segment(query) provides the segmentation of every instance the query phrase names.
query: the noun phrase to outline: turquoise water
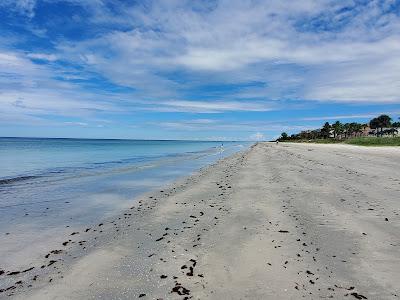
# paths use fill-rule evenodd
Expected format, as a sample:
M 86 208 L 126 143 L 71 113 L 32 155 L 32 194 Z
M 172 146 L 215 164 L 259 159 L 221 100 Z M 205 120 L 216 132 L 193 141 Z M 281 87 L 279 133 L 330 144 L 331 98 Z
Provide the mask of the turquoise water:
M 51 139 L 9 138 L 0 138 L 0 180 L 32 175 L 46 174 L 46 172 L 62 172 L 74 168 L 100 168 L 109 165 L 128 165 L 152 160 L 170 156 L 189 155 L 203 152 L 210 155 L 214 154 L 220 150 L 221 142 L 174 141 L 117 140 L 64 139 Z M 243 144 L 235 142 L 225 142 L 224 149 L 230 151 L 234 147 Z
M 80 201 L 77 189 L 84 195 L 91 191 L 100 191 L 102 187 L 119 179 L 123 180 L 156 181 L 160 184 L 168 182 L 179 176 L 188 174 L 196 169 L 217 159 L 244 149 L 248 144 L 233 142 L 162 141 L 129 140 L 59 139 L 25 138 L 0 138 L 0 210 L 17 205 L 30 205 L 39 201 L 51 202 L 70 198 L 75 198 Z M 112 193 L 123 195 L 134 196 L 143 189 L 138 190 L 137 186 L 133 182 L 131 187 L 115 189 Z M 62 199 L 59 196 L 62 191 Z
M 172 141 L 114 140 L 59 139 L 0 138 L 0 264 L 10 265 L 24 261 L 25 256 L 40 252 L 44 240 L 51 242 L 64 239 L 63 232 L 67 229 L 84 227 L 102 219 L 117 214 L 123 209 L 131 205 L 137 196 L 170 183 L 180 177 L 188 175 L 202 167 L 224 157 L 249 147 L 251 143 L 232 142 L 220 142 Z

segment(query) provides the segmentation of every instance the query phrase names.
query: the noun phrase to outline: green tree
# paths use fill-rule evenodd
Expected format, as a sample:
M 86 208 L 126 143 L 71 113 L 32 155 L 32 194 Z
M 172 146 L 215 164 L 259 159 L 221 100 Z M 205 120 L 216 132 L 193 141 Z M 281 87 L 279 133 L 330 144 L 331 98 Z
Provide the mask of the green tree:
M 398 133 L 398 129 L 400 126 L 400 122 L 393 122 L 391 125 L 391 131 L 393 138 L 396 132 L 397 133 Z
M 358 123 L 353 123 L 355 124 L 354 127 L 354 131 L 356 136 L 361 136 L 362 133 L 364 128 L 366 127 L 365 125 Z
M 345 123 L 344 125 L 343 123 L 342 129 L 345 135 L 345 139 L 347 139 L 348 136 L 351 128 L 351 124 L 349 123 Z
M 382 137 L 383 132 L 383 128 L 387 128 L 391 127 L 391 118 L 387 115 L 381 115 L 375 119 L 377 119 L 377 124 L 379 129 L 380 127 L 380 134 Z
M 343 131 L 343 125 L 340 121 L 336 121 L 333 125 L 332 123 L 333 134 L 334 132 L 334 138 L 336 139 L 340 133 L 341 134 Z
M 287 140 L 288 138 L 288 134 L 286 132 L 282 132 L 281 135 L 280 140 Z
M 322 137 L 326 139 L 327 137 L 328 139 L 330 135 L 331 125 L 328 123 L 330 122 L 326 122 L 323 127 L 322 126 L 321 133 Z
M 379 122 L 378 118 L 374 118 L 370 120 L 369 124 L 370 128 L 376 130 L 376 134 L 378 137 L 379 131 L 378 132 L 379 127 Z
M 350 123 L 349 123 L 347 131 L 347 137 L 357 136 L 357 133 L 360 132 L 361 132 L 362 125 L 358 123 L 354 122 Z
M 352 137 L 355 132 L 356 127 L 356 123 L 354 122 L 353 122 L 349 124 L 348 137 Z

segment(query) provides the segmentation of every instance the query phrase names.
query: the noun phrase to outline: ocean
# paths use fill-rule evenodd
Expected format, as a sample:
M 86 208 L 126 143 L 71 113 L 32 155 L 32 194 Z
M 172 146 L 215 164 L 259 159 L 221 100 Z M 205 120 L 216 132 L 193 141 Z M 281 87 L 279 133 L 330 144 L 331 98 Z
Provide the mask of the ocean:
M 249 147 L 252 143 L 244 142 L 165 141 L 146 140 L 58 139 L 34 138 L 0 138 L 0 254 L 2 266 L 24 264 L 27 256 L 41 255 L 41 245 L 58 242 L 57 236 L 61 237 L 66 228 L 80 228 L 116 214 L 131 205 L 137 196 L 172 182 L 180 177 L 188 175 L 217 160 Z

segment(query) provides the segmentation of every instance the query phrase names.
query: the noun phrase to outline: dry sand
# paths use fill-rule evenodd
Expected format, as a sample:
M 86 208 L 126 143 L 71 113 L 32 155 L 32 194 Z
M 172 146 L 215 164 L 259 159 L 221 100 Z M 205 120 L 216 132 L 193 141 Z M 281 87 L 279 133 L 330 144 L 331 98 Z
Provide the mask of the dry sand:
M 0 276 L 2 292 L 0 297 L 22 299 L 276 299 L 314 299 L 323 298 L 346 299 L 400 299 L 400 148 L 367 148 L 341 145 L 283 144 L 260 143 L 245 152 L 236 154 L 202 170 L 197 174 L 153 194 L 144 196 L 133 207 L 116 218 L 104 221 L 86 230 L 71 235 L 67 243 L 43 259 L 43 266 L 26 266 L 35 268 L 15 275 L 8 269 Z

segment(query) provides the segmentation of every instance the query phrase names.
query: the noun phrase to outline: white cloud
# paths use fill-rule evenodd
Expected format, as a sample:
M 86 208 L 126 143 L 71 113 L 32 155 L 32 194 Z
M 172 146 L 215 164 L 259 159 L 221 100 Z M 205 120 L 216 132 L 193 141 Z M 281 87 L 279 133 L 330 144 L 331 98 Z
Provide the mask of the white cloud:
M 393 43 L 392 47 L 388 47 L 382 46 L 387 52 L 373 58 L 372 62 L 362 61 L 342 65 L 332 66 L 329 71 L 313 75 L 313 85 L 308 88 L 305 94 L 305 98 L 319 100 L 337 100 L 347 102 L 385 102 L 400 103 L 400 67 L 400 56 L 396 53 L 400 53 L 400 39 L 397 43 Z
M 265 138 L 264 134 L 263 134 L 259 132 L 256 133 L 251 135 L 250 135 L 249 139 L 253 141 L 261 141 L 265 139 Z
M 77 126 L 81 126 L 85 127 L 89 125 L 88 123 L 84 122 L 64 122 L 65 125 Z
M 400 114 L 400 111 L 395 110 L 393 111 L 386 111 L 370 113 L 362 114 L 341 115 L 329 116 L 308 117 L 299 119 L 299 120 L 308 121 L 328 121 L 332 120 L 351 119 L 364 119 L 373 118 L 381 114 L 396 115 Z
M 164 105 L 167 111 L 194 112 L 192 113 L 216 113 L 228 111 L 268 111 L 273 110 L 272 105 L 263 103 L 252 102 L 226 101 L 196 101 L 174 100 L 169 100 L 171 101 L 160 102 L 159 105 Z
M 32 59 L 42 60 L 47 61 L 56 61 L 58 59 L 56 55 L 52 54 L 38 53 L 30 53 L 26 56 Z
M 316 126 L 305 125 L 301 125 L 284 123 L 276 121 L 249 121 L 221 120 L 213 120 L 208 123 L 201 123 L 194 120 L 186 120 L 182 121 L 176 120 L 177 121 L 172 121 L 157 123 L 148 123 L 148 125 L 156 126 L 160 126 L 163 128 L 169 128 L 173 130 L 194 131 L 203 131 L 234 132 L 247 133 L 250 135 L 254 135 L 254 132 L 258 133 L 260 131 L 269 133 L 283 130 L 290 131 L 298 131 L 310 129 L 314 128 Z
M 15 120 L 30 120 L 37 122 L 41 120 L 41 116 L 49 115 L 58 116 L 90 116 L 102 111 L 113 112 L 122 111 L 116 105 L 110 102 L 106 101 L 104 95 L 94 95 L 83 90 L 79 86 L 75 86 L 66 82 L 53 79 L 55 74 L 54 70 L 44 65 L 39 65 L 34 63 L 24 55 L 14 52 L 0 52 L 0 105 L 2 114 L 0 114 L 0 121 L 5 122 L 10 122 L 10 115 Z
M 273 99 L 287 98 L 350 102 L 400 102 L 398 93 L 400 73 L 399 53 L 400 47 L 400 19 L 393 13 L 381 10 L 390 5 L 391 1 L 371 1 L 366 5 L 355 6 L 351 1 L 303 1 L 295 4 L 291 1 L 220 1 L 212 3 L 206 2 L 194 5 L 192 1 L 149 1 L 142 5 L 126 8 L 122 19 L 135 29 L 122 32 L 115 30 L 94 39 L 75 43 L 66 42 L 59 46 L 60 51 L 69 59 L 86 64 L 87 68 L 100 73 L 116 83 L 136 88 L 149 97 L 176 99 L 188 87 L 210 83 L 242 83 L 250 81 L 264 82 L 268 88 L 263 91 L 262 98 Z M 116 22 L 114 16 L 101 3 L 89 7 L 94 12 L 95 22 Z M 192 77 L 183 84 L 163 74 L 180 70 Z M 318 28 L 318 21 L 333 29 Z M 301 68 L 307 72 L 294 72 L 294 68 Z

